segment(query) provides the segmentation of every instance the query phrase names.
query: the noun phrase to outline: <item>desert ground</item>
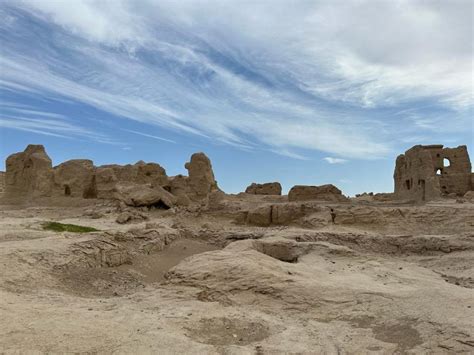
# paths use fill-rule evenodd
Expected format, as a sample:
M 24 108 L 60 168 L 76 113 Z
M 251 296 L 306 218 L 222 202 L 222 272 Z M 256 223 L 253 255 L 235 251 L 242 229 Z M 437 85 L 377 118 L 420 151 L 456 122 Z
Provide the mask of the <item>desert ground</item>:
M 263 196 L 243 194 L 222 196 L 212 207 L 133 208 L 137 218 L 122 224 L 116 222 L 124 207 L 116 201 L 65 198 L 47 206 L 38 204 L 0 205 L 0 314 L 0 348 L 2 353 L 59 353 L 262 354 L 334 354 L 371 353 L 375 354 L 470 353 L 474 352 L 474 202 L 447 198 L 423 204 L 375 200 L 366 195 L 338 203 L 311 201 L 297 204 L 306 213 L 286 224 L 262 226 L 242 221 L 242 213 L 269 204 L 287 206 L 286 196 Z M 59 232 L 43 230 L 44 223 L 51 221 L 93 227 L 99 231 L 85 233 Z M 330 207 L 336 212 L 335 224 L 331 222 Z

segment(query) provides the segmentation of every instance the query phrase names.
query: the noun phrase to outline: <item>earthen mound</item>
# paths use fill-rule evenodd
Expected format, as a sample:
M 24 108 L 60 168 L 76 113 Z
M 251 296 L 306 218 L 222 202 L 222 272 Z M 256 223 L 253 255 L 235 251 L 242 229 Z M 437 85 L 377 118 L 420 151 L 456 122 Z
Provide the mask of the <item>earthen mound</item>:
M 348 200 L 337 187 L 331 184 L 316 186 L 311 186 L 299 185 L 293 186 L 289 192 L 288 197 L 289 201 L 297 201 L 320 200 L 325 201 L 340 202 Z
M 5 187 L 7 197 L 41 197 L 51 195 L 53 173 L 51 160 L 42 145 L 28 145 L 24 152 L 17 153 L 9 156 L 6 161 L 6 166 Z
M 262 195 L 281 195 L 282 191 L 281 183 L 277 182 L 269 182 L 271 183 L 267 183 L 261 184 L 253 183 L 246 188 L 245 193 L 249 194 Z

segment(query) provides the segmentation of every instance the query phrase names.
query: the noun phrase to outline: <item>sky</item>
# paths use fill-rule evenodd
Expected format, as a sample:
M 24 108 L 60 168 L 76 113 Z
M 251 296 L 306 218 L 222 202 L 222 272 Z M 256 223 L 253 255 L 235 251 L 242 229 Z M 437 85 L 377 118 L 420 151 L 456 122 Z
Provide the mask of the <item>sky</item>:
M 27 144 L 43 144 L 55 165 L 74 157 L 92 159 L 96 165 L 112 163 L 127 164 L 140 160 L 159 162 L 169 175 L 186 174 L 184 164 L 194 152 L 203 151 L 210 157 L 219 186 L 228 193 L 243 191 L 251 182 L 280 181 L 285 192 L 295 184 L 318 185 L 332 183 L 348 195 L 369 191 L 392 192 L 395 157 L 416 144 L 468 145 L 470 156 L 474 156 L 473 2 L 469 0 L 436 1 L 358 0 L 187 1 L 115 0 L 0 0 L 0 170 L 4 170 L 6 156 L 25 149 Z

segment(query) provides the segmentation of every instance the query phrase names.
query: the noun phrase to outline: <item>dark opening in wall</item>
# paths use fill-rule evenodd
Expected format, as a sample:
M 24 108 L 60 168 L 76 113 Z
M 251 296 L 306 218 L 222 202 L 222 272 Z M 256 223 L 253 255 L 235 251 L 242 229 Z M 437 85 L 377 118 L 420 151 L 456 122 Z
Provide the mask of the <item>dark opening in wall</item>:
M 85 188 L 83 192 L 83 198 L 87 199 L 96 198 L 97 198 L 97 194 L 96 179 L 95 175 L 94 175 L 90 184 L 90 185 Z
M 161 200 L 159 200 L 159 201 L 149 206 L 148 205 L 148 209 L 162 209 L 167 210 L 171 208 Z
M 151 172 L 146 172 L 145 175 L 147 176 L 151 176 Z
M 425 201 L 426 199 L 426 188 L 425 184 L 426 186 L 425 180 L 421 179 L 420 181 L 420 185 L 422 196 L 422 200 Z
M 405 183 L 406 183 L 406 187 L 409 191 L 411 187 L 410 183 L 410 180 L 406 180 Z
M 71 194 L 71 190 L 69 185 L 64 185 L 64 195 L 66 196 L 70 196 Z

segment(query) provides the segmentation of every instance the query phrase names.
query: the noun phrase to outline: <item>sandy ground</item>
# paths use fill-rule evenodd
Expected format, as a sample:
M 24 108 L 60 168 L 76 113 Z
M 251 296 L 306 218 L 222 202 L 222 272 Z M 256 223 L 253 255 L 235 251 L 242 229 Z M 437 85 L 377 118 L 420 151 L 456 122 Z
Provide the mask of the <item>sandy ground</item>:
M 117 212 L 98 201 L 97 205 L 78 207 L 24 207 L 0 205 L 0 353 L 54 353 L 77 352 L 100 353 L 219 354 L 311 354 L 474 353 L 474 203 L 433 203 L 425 206 L 383 207 L 375 204 L 335 206 L 341 218 L 335 225 L 325 222 L 322 213 L 305 217 L 304 221 L 287 226 L 255 227 L 235 223 L 235 218 L 225 213 L 150 211 L 148 221 L 124 225 L 115 223 Z M 101 231 L 85 234 L 45 232 L 41 223 L 52 220 L 95 227 Z M 101 213 L 91 218 L 90 208 Z

